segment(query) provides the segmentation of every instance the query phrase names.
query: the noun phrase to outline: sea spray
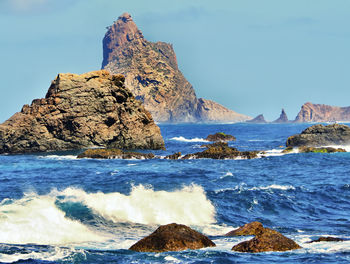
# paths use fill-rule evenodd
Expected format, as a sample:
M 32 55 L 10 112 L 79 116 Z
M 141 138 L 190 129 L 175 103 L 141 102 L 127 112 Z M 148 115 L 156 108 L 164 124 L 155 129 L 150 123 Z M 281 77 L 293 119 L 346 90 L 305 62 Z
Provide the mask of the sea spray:
M 27 194 L 22 199 L 14 200 L 5 199 L 0 205 L 0 243 L 23 244 L 31 243 L 40 244 L 63 244 L 76 243 L 90 241 L 102 241 L 104 238 L 95 233 L 78 221 L 72 220 L 66 217 L 64 212 L 58 209 L 55 204 L 55 198 L 49 195 L 41 196 L 34 194 Z
M 125 195 L 117 192 L 105 194 L 101 192 L 93 193 L 87 193 L 81 189 L 69 188 L 62 191 L 60 195 L 64 195 L 70 200 L 79 201 L 84 204 L 103 217 L 116 223 L 123 222 L 128 222 L 144 224 L 166 224 L 174 222 L 189 225 L 205 225 L 215 222 L 215 209 L 211 202 L 207 199 L 206 195 L 202 187 L 197 185 L 186 186 L 179 190 L 169 191 L 156 191 L 149 187 L 139 185 L 133 187 L 129 195 Z

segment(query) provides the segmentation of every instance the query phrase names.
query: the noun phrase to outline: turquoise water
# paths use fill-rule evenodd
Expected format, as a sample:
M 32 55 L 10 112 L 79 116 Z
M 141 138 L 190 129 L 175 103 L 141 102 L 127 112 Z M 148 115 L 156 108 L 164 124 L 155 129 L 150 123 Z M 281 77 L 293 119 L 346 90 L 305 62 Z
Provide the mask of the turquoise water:
M 154 152 L 162 156 L 180 151 L 184 154 L 201 151 L 200 145 L 205 143 L 204 139 L 209 133 L 223 132 L 235 135 L 238 141 L 229 143 L 241 150 L 267 150 L 267 157 L 251 160 L 105 160 L 75 159 L 77 152 L 0 156 L 0 261 L 10 263 L 206 263 L 255 263 L 259 262 L 274 263 L 348 263 L 350 259 L 350 241 L 307 244 L 310 240 L 319 236 L 331 235 L 350 239 L 350 153 L 321 154 L 317 153 L 296 153 L 284 155 L 280 153 L 288 136 L 299 133 L 310 124 L 228 124 L 223 125 L 159 125 L 168 150 Z M 183 223 L 209 236 L 217 244 L 216 248 L 180 252 L 156 253 L 140 253 L 129 251 L 129 247 L 141 238 L 151 233 L 161 224 L 167 224 L 172 222 Z M 231 252 L 232 246 L 247 239 L 221 236 L 229 231 L 250 221 L 261 221 L 265 226 L 278 230 L 301 245 L 303 249 L 287 252 L 262 253 L 256 254 Z

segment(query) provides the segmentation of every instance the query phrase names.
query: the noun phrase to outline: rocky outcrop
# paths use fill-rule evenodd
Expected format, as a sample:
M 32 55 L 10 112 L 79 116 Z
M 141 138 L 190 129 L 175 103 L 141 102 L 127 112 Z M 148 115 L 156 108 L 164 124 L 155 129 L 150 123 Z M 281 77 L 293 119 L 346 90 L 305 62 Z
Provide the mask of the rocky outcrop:
M 171 44 L 160 42 L 153 43 L 146 40 L 143 35 L 134 22 L 129 14 L 125 13 L 118 18 L 118 19 L 108 30 L 103 40 L 103 59 L 102 68 L 114 73 L 123 73 L 126 77 L 126 85 L 138 99 L 144 102 L 146 109 L 151 112 L 154 119 L 159 122 L 235 122 L 249 119 L 249 117 L 239 114 L 211 101 L 203 99 L 197 99 L 195 92 L 192 86 L 185 78 L 178 68 L 176 56 Z
M 216 142 L 223 142 L 230 141 L 234 141 L 237 139 L 233 136 L 228 134 L 226 134 L 222 132 L 218 132 L 218 133 L 208 135 L 206 138 L 207 141 Z
M 298 147 L 298 153 L 331 153 L 342 152 L 346 152 L 346 150 L 342 148 L 324 147 L 319 147 L 321 148 L 313 147 L 302 146 Z M 292 147 L 288 147 L 281 152 L 283 153 L 289 153 L 293 151 L 295 149 Z
M 263 123 L 267 123 L 267 122 L 264 117 L 263 114 L 261 114 L 257 116 L 253 119 L 247 121 L 245 122 L 252 123 L 258 123 L 256 124 Z
M 334 145 L 350 145 L 350 127 L 346 125 L 336 124 L 329 125 L 325 126 L 321 124 L 317 124 L 306 129 L 300 134 L 294 135 L 288 138 L 286 144 L 287 147 L 297 147 L 301 146 L 316 147 Z
M 295 122 L 323 122 L 346 121 L 350 121 L 350 107 L 342 107 L 332 106 L 321 104 L 313 104 L 307 101 L 302 107 L 295 120 Z
M 125 151 L 118 149 L 90 149 L 86 150 L 77 156 L 78 160 L 80 158 L 85 158 L 104 159 L 152 159 L 156 156 L 152 153 L 145 153 L 133 152 Z
M 165 159 L 174 160 L 180 159 L 182 155 L 181 152 L 179 152 L 169 155 L 166 156 Z
M 314 240 L 313 240 L 307 243 L 325 242 L 340 242 L 345 241 L 344 239 L 335 237 L 328 236 L 326 237 L 319 237 L 318 239 Z
M 235 230 L 231 231 L 224 236 L 254 236 L 261 233 L 264 229 L 262 223 L 256 221 L 254 222 L 248 223 L 243 226 L 242 226 Z
M 231 233 L 231 236 L 236 235 L 252 235 L 256 236 L 253 239 L 239 243 L 232 248 L 232 250 L 242 252 L 247 252 L 254 253 L 270 251 L 285 251 L 297 249 L 302 248 L 292 240 L 284 236 L 280 233 L 274 230 L 268 228 L 264 228 L 261 223 L 257 222 L 253 222 L 244 226 L 227 234 L 227 235 Z
M 288 123 L 289 121 L 284 109 L 282 109 L 281 113 L 279 117 L 279 118 L 272 122 L 275 123 Z
M 258 158 L 258 154 L 263 154 L 263 152 L 255 151 L 239 151 L 235 148 L 231 147 L 229 147 L 227 143 L 223 142 L 217 142 L 215 143 L 202 146 L 207 148 L 203 152 L 199 152 L 185 155 L 182 159 L 201 159 L 205 158 L 210 159 L 249 159 Z
M 34 99 L 31 105 L 24 105 L 22 110 L 0 125 L 0 153 L 17 153 L 68 150 L 95 147 L 104 147 L 130 149 L 164 149 L 164 143 L 158 126 L 156 126 L 149 112 L 145 110 L 140 101 L 136 100 L 130 91 L 124 85 L 124 75 L 111 75 L 108 71 L 102 70 L 79 75 L 73 74 L 59 74 L 50 87 L 44 99 Z
M 174 224 L 165 225 L 161 226 L 155 231 L 150 235 L 137 242 L 137 243 L 130 247 L 130 250 L 141 252 L 158 252 L 177 251 L 181 251 L 189 249 L 193 250 L 208 247 L 215 247 L 215 243 L 213 243 L 210 239 L 196 231 L 184 225 L 177 224 L 173 223 Z

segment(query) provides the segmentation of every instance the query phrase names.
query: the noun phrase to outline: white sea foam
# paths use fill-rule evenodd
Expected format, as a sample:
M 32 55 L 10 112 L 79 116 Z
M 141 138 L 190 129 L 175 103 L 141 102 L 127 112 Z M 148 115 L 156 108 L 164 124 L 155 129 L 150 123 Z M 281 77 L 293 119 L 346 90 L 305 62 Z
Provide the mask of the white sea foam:
M 273 189 L 282 190 L 295 190 L 295 187 L 291 185 L 281 185 L 273 184 L 268 186 L 264 186 L 254 187 L 247 190 L 269 190 Z
M 0 262 L 12 263 L 17 262 L 21 260 L 30 260 L 28 259 L 47 261 L 55 262 L 63 259 L 68 258 L 73 254 L 79 253 L 85 255 L 85 254 L 84 250 L 80 249 L 54 247 L 53 250 L 48 251 L 44 252 L 36 252 L 24 253 L 4 254 L 0 254 Z
M 77 159 L 77 156 L 71 155 L 46 155 L 44 156 L 38 156 L 39 158 L 46 159 L 62 160 L 73 160 Z
M 310 235 L 298 235 L 293 238 L 296 242 L 302 246 L 301 253 L 320 253 L 331 254 L 339 252 L 350 252 L 350 240 L 348 240 L 340 242 L 324 242 L 308 243 L 312 240 Z M 324 234 L 320 236 L 334 236 L 332 235 L 324 235 Z M 315 235 L 311 236 L 315 238 Z
M 123 222 L 130 222 L 144 224 L 166 224 L 174 222 L 190 225 L 205 225 L 215 222 L 215 209 L 211 202 L 208 200 L 202 187 L 197 185 L 186 186 L 179 190 L 171 191 L 155 191 L 151 188 L 140 185 L 133 188 L 128 196 L 117 192 L 105 194 L 101 192 L 95 193 L 87 193 L 80 189 L 68 188 L 59 193 L 68 197 L 67 199 L 81 202 L 103 217 L 116 223 Z
M 180 137 L 174 137 L 169 140 L 173 140 L 183 142 L 208 142 L 208 141 L 202 138 L 199 138 L 195 137 L 197 138 L 188 139 L 182 136 L 178 136 Z
M 76 243 L 88 241 L 103 241 L 103 237 L 92 231 L 81 223 L 65 217 L 65 213 L 55 206 L 55 198 L 49 195 L 41 196 L 34 194 L 27 194 L 21 199 L 13 201 L 7 199 L 0 203 L 0 243 L 24 244 L 28 243 L 45 244 L 61 244 Z

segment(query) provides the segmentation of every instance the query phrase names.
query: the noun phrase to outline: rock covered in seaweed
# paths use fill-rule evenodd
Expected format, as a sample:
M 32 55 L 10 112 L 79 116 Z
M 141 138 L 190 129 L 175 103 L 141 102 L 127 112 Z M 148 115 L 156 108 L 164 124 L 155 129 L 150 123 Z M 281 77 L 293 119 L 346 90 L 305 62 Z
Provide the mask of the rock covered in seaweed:
M 77 158 L 84 158 L 105 159 L 152 159 L 156 156 L 152 153 L 145 153 L 133 152 L 125 151 L 118 149 L 90 149 L 86 150 L 77 156 Z
M 154 122 L 149 112 L 145 110 L 140 101 L 136 100 L 130 91 L 124 85 L 125 79 L 123 75 L 112 75 L 104 69 L 79 75 L 75 74 L 59 74 L 52 83 L 45 98 L 33 100 L 31 105 L 24 105 L 22 110 L 0 125 L 0 153 L 21 153 L 79 149 L 97 146 L 102 147 L 130 149 L 164 149 L 164 143 L 159 128 Z
M 209 238 L 194 230 L 184 225 L 173 223 L 174 224 L 162 225 L 150 235 L 142 239 L 135 244 L 130 247 L 130 250 L 141 252 L 158 252 L 177 251 L 181 251 L 189 249 L 198 249 L 208 247 L 215 247 L 215 243 L 212 242 Z
M 255 253 L 270 251 L 285 251 L 297 249 L 301 248 L 297 243 L 290 239 L 284 236 L 280 233 L 274 230 L 265 227 L 259 222 L 253 222 L 243 226 L 238 229 L 226 234 L 231 236 L 238 235 L 254 235 L 255 237 L 250 240 L 242 242 L 236 245 L 231 249 L 234 251 Z
M 326 237 L 320 237 L 317 239 L 313 240 L 307 243 L 327 242 L 341 242 L 345 241 L 344 239 L 335 237 L 328 236 Z
M 300 147 L 298 146 L 316 147 L 334 145 L 346 145 L 350 144 L 350 127 L 346 125 L 338 124 L 333 124 L 325 126 L 321 124 L 317 124 L 310 127 L 301 132 L 300 134 L 294 135 L 288 138 L 286 144 L 287 147 Z
M 217 142 L 215 143 L 202 146 L 207 148 L 206 149 L 205 151 L 199 152 L 191 154 L 188 154 L 183 157 L 183 159 L 200 159 L 204 158 L 213 159 L 249 159 L 258 158 L 258 154 L 262 154 L 264 152 L 256 151 L 240 151 L 235 148 L 231 147 L 230 148 L 226 142 Z
M 218 133 L 208 135 L 206 138 L 207 141 L 216 142 L 235 141 L 237 139 L 233 136 L 228 134 L 226 134 L 222 132 L 218 132 Z

